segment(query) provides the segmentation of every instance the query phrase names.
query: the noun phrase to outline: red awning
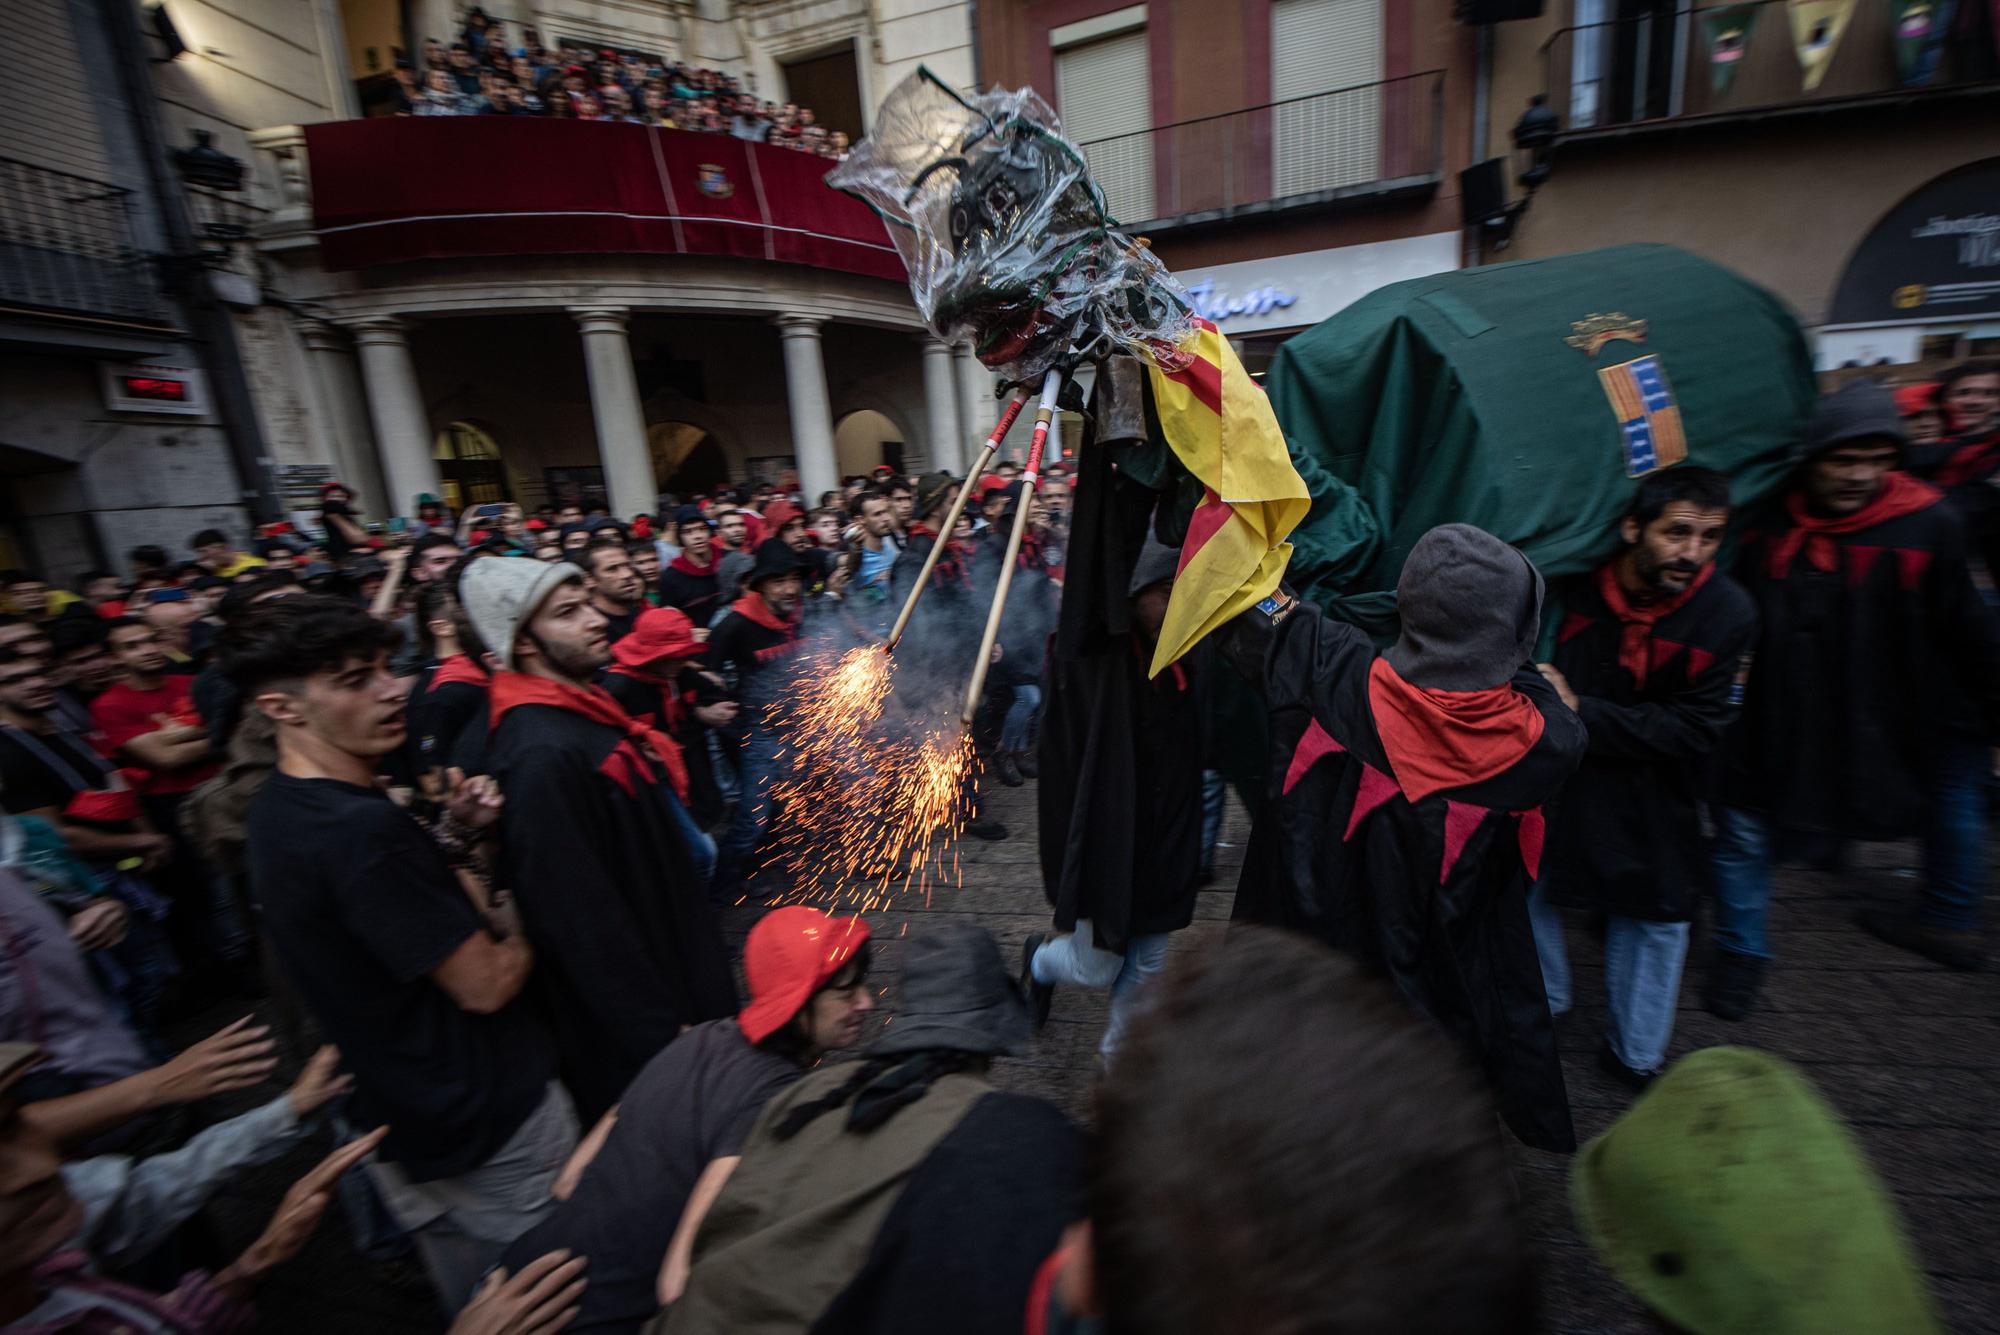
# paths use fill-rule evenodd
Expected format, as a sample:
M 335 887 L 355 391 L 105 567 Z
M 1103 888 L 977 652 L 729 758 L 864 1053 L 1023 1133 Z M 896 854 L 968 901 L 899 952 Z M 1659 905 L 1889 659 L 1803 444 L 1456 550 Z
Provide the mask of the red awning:
M 340 271 L 427 259 L 582 253 L 665 253 L 733 256 L 793 263 L 904 282 L 905 272 L 881 222 L 865 205 L 824 185 L 830 163 L 814 156 L 716 135 L 619 124 L 488 116 L 484 117 L 382 118 L 306 126 L 315 228 L 325 269 Z

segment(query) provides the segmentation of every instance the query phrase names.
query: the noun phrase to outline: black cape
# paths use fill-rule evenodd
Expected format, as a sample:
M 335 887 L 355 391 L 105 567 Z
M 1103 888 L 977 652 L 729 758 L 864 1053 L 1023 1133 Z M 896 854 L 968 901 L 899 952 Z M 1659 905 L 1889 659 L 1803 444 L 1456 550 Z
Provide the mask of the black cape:
M 1740 718 L 1725 743 L 1719 798 L 1730 806 L 1763 814 L 1783 828 L 1865 840 L 1904 838 L 1924 830 L 1931 803 L 1928 786 L 1943 746 L 1954 740 L 1991 741 L 2000 715 L 2000 622 L 1977 594 L 1969 572 L 1964 532 L 1951 507 L 1941 503 L 1853 533 L 1829 537 L 1837 549 L 1833 571 L 1820 571 L 1802 550 L 1780 574 L 1771 570 L 1773 546 L 1789 527 L 1782 509 L 1751 526 L 1743 541 L 1735 576 L 1757 605 L 1760 626 Z
M 1583 757 L 1585 729 L 1533 668 L 1522 668 L 1511 684 L 1543 714 L 1544 731 L 1529 751 L 1496 776 L 1410 802 L 1397 787 L 1373 716 L 1368 685 L 1375 649 L 1364 633 L 1301 604 L 1272 632 L 1263 670 L 1271 721 L 1271 801 L 1252 835 L 1259 884 L 1246 877 L 1235 907 L 1238 920 L 1270 923 L 1312 935 L 1379 968 L 1408 1003 L 1449 1032 L 1485 1071 L 1504 1120 L 1525 1143 L 1545 1150 L 1572 1151 L 1575 1138 L 1526 902 L 1546 824 L 1541 809 Z
M 1736 680 L 1756 633 L 1756 611 L 1746 592 L 1717 571 L 1681 605 L 1651 626 L 1644 685 L 1619 661 L 1623 625 L 1606 606 L 1593 575 L 1572 580 L 1559 591 L 1567 614 L 1558 631 L 1553 661 L 1577 694 L 1589 742 L 1584 762 L 1552 808 L 1543 874 L 1543 890 L 1553 902 L 1649 921 L 1689 922 L 1705 879 L 1698 806 L 1706 788 L 1711 757 L 1734 718 Z
M 437 664 L 430 664 L 420 673 L 408 706 L 408 742 L 413 770 L 419 774 L 435 769 L 458 767 L 469 775 L 484 772 L 489 707 L 487 687 L 462 680 L 436 684 Z
M 649 1059 L 688 1025 L 733 1014 L 738 1005 L 729 956 L 663 793 L 611 759 L 624 734 L 569 710 L 531 703 L 510 709 L 491 734 L 487 759 L 507 798 L 502 817 L 502 883 L 512 888 L 537 957 L 533 975 L 548 1001 L 562 1061 L 562 1074 L 585 1126 L 595 1122 Z
M 681 686 L 663 686 L 640 678 L 606 670 L 596 680 L 634 718 L 649 717 L 680 745 L 689 780 L 686 808 L 705 829 L 715 826 L 725 814 L 725 803 L 715 771 L 709 743 L 710 730 L 693 712 L 693 708 L 731 699 L 731 695 L 700 672 L 684 674 L 682 680 L 693 684 L 685 693 L 678 723 L 668 726 L 662 721 L 666 713 L 666 693 Z

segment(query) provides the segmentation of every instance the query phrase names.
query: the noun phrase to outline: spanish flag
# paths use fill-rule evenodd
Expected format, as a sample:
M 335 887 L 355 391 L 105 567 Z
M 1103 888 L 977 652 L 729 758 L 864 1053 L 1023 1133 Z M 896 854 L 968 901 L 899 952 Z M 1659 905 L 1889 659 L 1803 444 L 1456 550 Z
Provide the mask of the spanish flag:
M 1155 676 L 1212 631 L 1276 591 L 1292 551 L 1285 539 L 1309 511 L 1311 497 L 1289 458 L 1287 446 L 1266 395 L 1243 368 L 1232 347 L 1212 322 L 1201 319 L 1184 368 L 1170 371 L 1148 363 L 1157 413 L 1171 449 L 1204 488 L 1204 499 L 1193 512 L 1150 672 Z

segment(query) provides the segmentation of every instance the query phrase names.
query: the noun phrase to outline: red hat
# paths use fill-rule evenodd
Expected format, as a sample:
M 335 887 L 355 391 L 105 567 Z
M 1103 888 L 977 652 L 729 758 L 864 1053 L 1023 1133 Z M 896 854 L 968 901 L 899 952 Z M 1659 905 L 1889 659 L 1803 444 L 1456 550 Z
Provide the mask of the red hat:
M 836 919 L 817 909 L 797 905 L 771 910 L 753 926 L 745 945 L 744 965 L 751 1001 L 737 1016 L 738 1025 L 749 1043 L 757 1044 L 784 1025 L 857 954 L 870 938 L 869 927 L 857 916 Z
M 1940 386 L 1938 382 L 1922 382 L 1898 387 L 1893 391 L 1899 417 L 1909 417 L 1919 413 L 1938 410 L 1938 393 Z
M 616 662 L 628 668 L 634 668 L 663 659 L 694 657 L 704 652 L 704 645 L 694 637 L 692 622 L 684 612 L 673 608 L 654 608 L 642 612 L 636 619 L 631 630 L 613 644 L 611 652 Z
M 765 509 L 762 515 L 763 524 L 766 530 L 773 535 L 779 535 L 787 523 L 794 519 L 803 517 L 803 512 L 792 502 L 780 499 L 771 502 Z
M 1009 480 L 995 475 L 986 475 L 981 478 L 977 490 L 979 496 L 981 500 L 994 492 L 1006 489 L 1010 484 Z

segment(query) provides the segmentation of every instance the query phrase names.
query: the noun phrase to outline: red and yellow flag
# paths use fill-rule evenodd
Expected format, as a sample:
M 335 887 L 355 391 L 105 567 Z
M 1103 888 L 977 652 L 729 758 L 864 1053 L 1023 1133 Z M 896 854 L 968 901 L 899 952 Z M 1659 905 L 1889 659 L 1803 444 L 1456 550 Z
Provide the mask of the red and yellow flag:
M 1287 446 L 1265 393 L 1247 374 L 1229 343 L 1212 322 L 1201 319 L 1187 366 L 1171 372 L 1149 364 L 1156 409 L 1168 442 L 1183 465 L 1204 485 L 1205 497 L 1193 513 L 1150 672 L 1155 675 L 1182 656 L 1210 632 L 1275 592 L 1292 553 L 1285 539 L 1310 510 L 1310 493 L 1290 461 Z

